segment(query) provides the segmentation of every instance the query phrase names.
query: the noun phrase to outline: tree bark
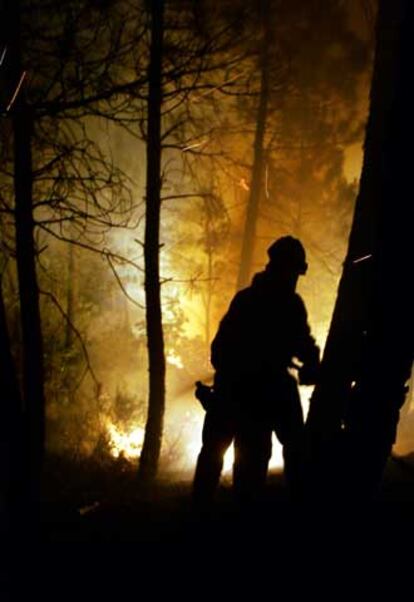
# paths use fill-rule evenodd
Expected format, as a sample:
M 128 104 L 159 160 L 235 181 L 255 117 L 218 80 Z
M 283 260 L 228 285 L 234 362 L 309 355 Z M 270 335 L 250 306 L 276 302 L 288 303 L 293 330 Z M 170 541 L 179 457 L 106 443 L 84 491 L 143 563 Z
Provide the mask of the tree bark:
M 268 111 L 269 93 L 269 47 L 271 32 L 269 22 L 268 0 L 262 0 L 260 5 L 262 24 L 262 43 L 260 63 L 261 78 L 253 154 L 253 164 L 249 195 L 246 210 L 239 271 L 237 281 L 237 290 L 247 286 L 251 275 L 256 236 L 256 230 L 262 186 L 263 172 L 265 158 L 264 143 Z
M 143 447 L 139 467 L 139 477 L 145 481 L 151 481 L 156 477 L 161 449 L 165 404 L 165 361 L 160 282 L 159 254 L 160 248 L 159 235 L 160 229 L 161 193 L 161 128 L 162 82 L 163 28 L 164 0 L 153 0 L 150 4 L 151 20 L 151 34 L 150 59 L 148 73 L 149 86 L 148 103 L 147 153 L 146 182 L 146 218 L 144 247 L 145 275 L 146 317 L 149 374 L 149 388 L 148 411 Z
M 332 453 L 335 448 L 343 451 L 343 467 L 348 476 L 345 482 L 354 495 L 372 496 L 380 482 L 387 458 L 394 443 L 400 408 L 405 397 L 405 384 L 409 377 L 413 355 L 413 310 L 414 302 L 409 275 L 412 269 L 412 228 L 413 220 L 411 148 L 414 132 L 412 116 L 411 60 L 414 50 L 414 7 L 409 0 L 391 2 L 380 1 L 377 23 L 377 42 L 371 93 L 370 112 L 366 132 L 364 162 L 348 250 L 323 360 L 322 378 L 313 395 L 308 420 L 308 427 L 313 443 L 314 460 L 322 481 L 335 471 L 338 455 Z M 342 437 L 344 445 L 338 443 Z
M 33 179 L 32 168 L 31 141 L 33 125 L 32 113 L 26 101 L 24 81 L 10 110 L 12 114 L 14 157 L 15 226 L 16 236 L 16 253 L 18 276 L 23 349 L 23 389 L 24 409 L 27 420 L 29 486 L 29 495 L 33 503 L 38 500 L 40 484 L 40 475 L 44 452 L 45 424 L 44 373 L 43 360 L 43 344 L 41 328 L 39 297 L 35 260 L 36 251 L 34 237 L 34 225 L 32 198 L 32 183 Z M 20 3 L 16 0 L 11 0 L 8 4 L 10 23 L 10 36 L 9 55 L 13 65 L 12 72 L 16 86 L 23 73 L 20 39 Z

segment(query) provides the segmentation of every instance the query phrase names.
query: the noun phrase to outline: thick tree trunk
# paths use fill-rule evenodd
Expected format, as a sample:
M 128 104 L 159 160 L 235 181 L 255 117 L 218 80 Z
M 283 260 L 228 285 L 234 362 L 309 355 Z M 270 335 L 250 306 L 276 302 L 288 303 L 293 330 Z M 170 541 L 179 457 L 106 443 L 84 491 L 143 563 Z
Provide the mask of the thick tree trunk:
M 411 149 L 414 132 L 412 116 L 411 65 L 414 48 L 414 7 L 410 0 L 380 1 L 377 25 L 377 45 L 371 93 L 370 117 L 367 124 L 363 170 L 349 245 L 331 326 L 324 354 L 322 378 L 313 395 L 308 420 L 308 427 L 313 443 L 314 459 L 322 481 L 334 473 L 338 457 L 333 452 L 342 437 L 344 444 L 342 450 L 350 488 L 356 495 L 371 495 L 381 479 L 385 463 L 394 442 L 400 407 L 404 401 L 404 386 L 409 377 L 413 353 L 413 311 L 414 303 L 409 275 L 412 269 L 412 233 L 413 215 Z
M 14 181 L 15 203 L 16 255 L 17 262 L 23 349 L 23 389 L 24 407 L 28 425 L 28 437 L 30 484 L 30 494 L 33 502 L 38 499 L 40 483 L 40 473 L 44 454 L 45 418 L 43 352 L 38 287 L 35 260 L 34 224 L 32 200 L 32 168 L 31 141 L 33 124 L 31 112 L 25 100 L 25 89 L 22 85 L 11 108 L 14 140 Z M 11 34 L 9 52 L 13 66 L 13 73 L 16 84 L 23 75 L 20 44 L 20 4 L 17 0 L 9 1 L 10 30 Z
M 262 43 L 260 63 L 261 77 L 255 136 L 253 151 L 253 164 L 249 195 L 246 210 L 241 256 L 237 284 L 237 290 L 248 285 L 252 270 L 256 235 L 256 230 L 261 193 L 265 157 L 264 144 L 268 111 L 269 91 L 269 46 L 271 34 L 268 11 L 268 0 L 262 0 L 260 5 L 262 24 Z
M 146 219 L 144 249 L 145 267 L 146 320 L 149 369 L 149 390 L 148 411 L 144 442 L 139 467 L 139 476 L 145 481 L 151 481 L 156 476 L 161 449 L 165 403 L 165 362 L 160 283 L 159 254 L 160 246 L 159 240 L 161 200 L 161 125 L 163 21 L 164 4 L 162 0 L 151 0 L 151 38 L 149 72 L 148 119 L 147 142 L 146 205 Z

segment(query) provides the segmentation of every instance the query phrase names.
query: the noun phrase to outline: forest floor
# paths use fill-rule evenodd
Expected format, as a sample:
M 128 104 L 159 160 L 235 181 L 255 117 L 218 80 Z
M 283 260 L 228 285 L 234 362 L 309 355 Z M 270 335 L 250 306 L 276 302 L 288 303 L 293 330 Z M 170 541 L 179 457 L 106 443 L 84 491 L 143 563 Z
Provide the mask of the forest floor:
M 92 533 L 102 541 L 123 535 L 122 527 L 124 520 L 118 524 L 120 530 L 111 530 L 110 525 L 104 522 L 109 512 L 114 519 L 123 516 L 125 511 L 131 512 L 130 518 L 141 519 L 146 524 L 153 512 L 160 519 L 165 512 L 168 525 L 172 517 L 187 516 L 191 509 L 191 486 L 192 472 L 161 471 L 156 484 L 149 489 L 138 486 L 136 475 L 136 467 L 125 460 L 91 461 L 72 462 L 59 457 L 49 457 L 46 463 L 43 491 L 43 533 L 46 540 L 57 541 L 61 538 L 76 541 L 78 536 L 82 539 Z M 414 453 L 407 456 L 392 456 L 388 461 L 381 487 L 375 500 L 371 503 L 371 507 L 385 508 L 414 502 Z M 264 509 L 274 505 L 289 506 L 283 476 L 278 470 L 269 474 L 266 494 L 262 505 Z M 237 511 L 232 499 L 230 476 L 226 476 L 222 481 L 210 518 Z M 132 532 L 130 523 L 125 533 L 128 540 L 142 534 L 138 519 L 138 532 Z
M 270 473 L 265 498 L 254 509 L 242 510 L 234 503 L 229 476 L 223 479 L 214 507 L 207 513 L 195 512 L 191 504 L 191 473 L 162 472 L 157 482 L 151 489 L 139 487 L 136 476 L 136 468 L 127 462 L 87 463 L 74 464 L 58 458 L 49 458 L 45 474 L 44 497 L 42 511 L 42 539 L 44 543 L 101 543 L 105 544 L 136 543 L 146 547 L 182 543 L 186 547 L 202 539 L 214 546 L 214 540 L 220 533 L 233 530 L 232 540 L 245 537 L 250 528 L 249 537 L 260 537 L 261 532 L 279 532 L 285 529 L 294 531 L 306 529 L 317 516 L 329 531 L 332 521 L 337 521 L 341 513 L 344 521 L 375 528 L 377 521 L 396 527 L 399 519 L 407 526 L 414 521 L 414 455 L 403 457 L 391 457 L 388 462 L 382 485 L 375 500 L 363 505 L 326 504 L 318 508 L 311 504 L 292 504 L 287 497 L 283 476 L 280 472 Z
M 136 596 L 138 588 L 149 586 L 155 598 L 170 594 L 184 584 L 184 590 L 197 596 L 210 590 L 209 597 L 230 597 L 253 581 L 255 599 L 261 600 L 285 581 L 290 589 L 300 587 L 311 577 L 324 581 L 338 571 L 346 581 L 358 567 L 366 578 L 370 560 L 376 559 L 376 568 L 372 577 L 374 583 L 381 581 L 380 562 L 387 565 L 384 575 L 389 573 L 389 559 L 399 559 L 406 545 L 412 545 L 414 530 L 414 456 L 389 459 L 381 489 L 375 502 L 351 508 L 345 505 L 317 507 L 313 505 L 295 505 L 289 502 L 281 473 L 274 473 L 269 476 L 265 499 L 253 510 L 241 510 L 234 505 L 229 480 L 224 480 L 210 514 L 195 513 L 191 506 L 191 474 L 164 473 L 151 491 L 138 489 L 134 468 L 125 463 L 104 466 L 96 464 L 72 464 L 49 458 L 45 475 L 41 544 L 34 548 L 29 570 L 31 588 L 38 591 L 43 600 L 100 600 Z M 189 589 L 189 578 L 197 581 L 196 589 Z M 292 582 L 287 575 L 292 572 L 296 575 Z

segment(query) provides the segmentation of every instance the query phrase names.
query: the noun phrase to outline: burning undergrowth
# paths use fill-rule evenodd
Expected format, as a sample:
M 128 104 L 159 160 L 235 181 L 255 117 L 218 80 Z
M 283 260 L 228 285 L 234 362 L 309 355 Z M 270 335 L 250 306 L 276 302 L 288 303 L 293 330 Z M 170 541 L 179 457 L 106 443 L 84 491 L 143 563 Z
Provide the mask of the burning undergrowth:
M 64 456 L 74 462 L 89 459 L 102 465 L 114 464 L 133 467 L 138 465 L 144 439 L 146 412 L 146 400 L 120 386 L 112 396 L 104 392 L 94 394 L 75 396 L 70 403 L 66 402 L 60 404 L 48 403 L 48 450 L 51 454 Z M 167 412 L 160 469 L 168 472 L 187 472 L 192 470 L 201 442 L 202 411 L 197 408 L 194 400 L 194 406 L 190 403 L 181 402 Z

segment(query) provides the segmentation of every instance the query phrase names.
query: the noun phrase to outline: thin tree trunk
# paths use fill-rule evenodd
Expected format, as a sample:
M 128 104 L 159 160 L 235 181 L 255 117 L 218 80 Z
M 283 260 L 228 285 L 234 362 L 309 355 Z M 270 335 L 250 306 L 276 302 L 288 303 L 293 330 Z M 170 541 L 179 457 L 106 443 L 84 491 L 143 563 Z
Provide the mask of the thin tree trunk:
M 74 341 L 74 332 L 72 326 L 74 320 L 76 293 L 76 287 L 75 283 L 76 275 L 76 270 L 75 249 L 73 244 L 68 244 L 68 268 L 66 292 L 66 311 L 68 319 L 66 323 L 65 338 L 65 347 L 67 351 L 71 349 Z
M 268 111 L 269 91 L 269 46 L 271 33 L 269 24 L 268 5 L 268 0 L 262 0 L 260 5 L 262 24 L 262 43 L 260 64 L 261 78 L 259 98 L 253 154 L 253 164 L 250 188 L 246 211 L 240 263 L 237 281 L 237 290 L 246 286 L 251 275 L 256 236 L 256 231 L 260 199 L 262 191 L 262 182 L 265 156 L 264 143 Z
M 204 327 L 204 342 L 208 350 L 211 342 L 211 312 L 213 297 L 213 276 L 213 261 L 215 249 L 214 246 L 213 221 L 214 219 L 211 208 L 207 200 L 204 207 L 205 213 L 204 231 L 205 243 L 205 250 L 207 257 L 207 277 L 205 293 L 202 297 L 205 312 Z
M 214 251 L 213 246 L 209 244 L 209 250 L 207 256 L 207 287 L 205 307 L 205 338 L 206 346 L 209 346 L 211 342 L 211 312 L 213 296 L 213 255 Z
M 14 300 L 13 306 L 11 310 L 11 314 L 9 317 L 9 332 L 10 340 L 13 341 L 14 347 L 14 355 L 16 367 L 18 372 L 22 363 L 21 358 L 21 353 L 22 345 L 20 313 L 19 303 L 17 302 L 18 296 L 18 290 L 17 275 L 10 267 L 10 262 L 8 262 L 3 278 L 7 278 L 7 287 L 9 288 L 11 295 Z
M 33 124 L 31 111 L 25 100 L 25 88 L 23 84 L 11 109 L 14 140 L 14 180 L 15 202 L 16 253 L 18 276 L 23 349 L 23 394 L 25 411 L 28 423 L 28 437 L 30 484 L 30 495 L 35 503 L 38 498 L 40 483 L 40 474 L 44 453 L 45 417 L 43 351 L 38 288 L 35 261 L 34 225 L 32 199 L 32 166 L 31 141 Z M 8 3 L 11 35 L 9 50 L 10 59 L 13 63 L 13 74 L 16 84 L 23 75 L 20 42 L 20 3 L 16 0 L 12 0 Z
M 19 389 L 15 364 L 12 356 L 1 283 L 0 280 L 0 388 L 2 404 L 2 419 L 0 425 L 0 465 L 1 469 L 0 480 L 0 514 L 1 518 L 0 533 L 10 528 L 14 512 L 20 512 L 23 501 L 26 481 L 22 463 L 24 441 L 22 436 L 24 425 L 23 408 Z
M 378 484 L 394 441 L 400 408 L 404 400 L 404 385 L 409 376 L 413 354 L 413 300 L 409 275 L 412 269 L 412 228 L 413 220 L 411 148 L 414 132 L 412 119 L 411 60 L 414 50 L 414 8 L 410 0 L 398 0 L 392 3 L 380 1 L 377 25 L 377 45 L 371 93 L 370 115 L 367 126 L 363 169 L 348 250 L 323 360 L 322 378 L 313 395 L 308 420 L 308 428 L 313 440 L 314 460 L 322 481 L 335 472 L 335 463 L 338 458 L 333 452 L 342 432 L 345 443 L 345 458 L 348 480 L 356 494 L 371 495 Z
M 73 328 L 75 321 L 77 291 L 77 255 L 75 245 L 69 243 L 67 248 L 68 256 L 68 267 L 66 285 L 66 310 L 67 318 L 65 328 L 65 349 L 67 354 L 64 377 L 64 384 L 67 396 L 67 400 L 71 405 L 75 399 L 75 390 L 74 383 L 76 383 L 75 375 L 76 371 L 75 361 L 71 353 L 75 340 L 75 334 Z
M 165 405 L 165 362 L 160 283 L 159 256 L 160 245 L 159 241 L 161 200 L 161 126 L 162 80 L 163 24 L 164 0 L 151 0 L 151 35 L 150 58 L 148 75 L 149 79 L 147 147 L 146 198 L 146 219 L 144 248 L 145 272 L 146 320 L 149 369 L 149 389 L 148 412 L 143 447 L 139 467 L 139 476 L 145 481 L 153 481 L 157 472 L 161 448 Z

